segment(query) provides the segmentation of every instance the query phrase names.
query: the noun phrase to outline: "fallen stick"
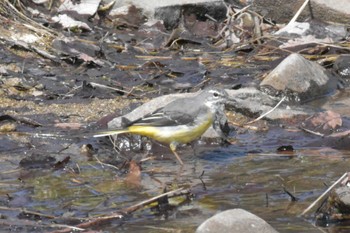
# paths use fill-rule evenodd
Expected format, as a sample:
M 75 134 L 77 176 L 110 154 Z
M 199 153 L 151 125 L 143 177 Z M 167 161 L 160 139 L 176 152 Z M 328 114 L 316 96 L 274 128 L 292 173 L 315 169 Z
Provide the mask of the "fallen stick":
M 309 2 L 311 0 L 305 0 L 305 1 L 301 7 L 299 9 L 294 16 L 287 25 L 289 25 L 293 24 L 300 15 L 306 6 Z
M 275 110 L 286 98 L 285 95 L 277 104 L 276 106 L 275 106 L 270 110 L 257 118 L 253 120 L 248 122 L 245 124 L 244 125 L 252 124 L 253 123 L 261 119 L 269 114 Z

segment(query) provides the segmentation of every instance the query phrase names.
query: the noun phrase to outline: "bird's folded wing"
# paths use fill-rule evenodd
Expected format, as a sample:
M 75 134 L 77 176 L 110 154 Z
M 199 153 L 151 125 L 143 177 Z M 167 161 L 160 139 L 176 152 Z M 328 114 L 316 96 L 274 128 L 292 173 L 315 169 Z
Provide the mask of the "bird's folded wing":
M 195 117 L 189 114 L 183 112 L 175 111 L 158 111 L 151 114 L 149 114 L 133 122 L 131 122 L 129 126 L 132 125 L 137 125 L 158 126 L 169 126 L 182 125 L 194 123 Z

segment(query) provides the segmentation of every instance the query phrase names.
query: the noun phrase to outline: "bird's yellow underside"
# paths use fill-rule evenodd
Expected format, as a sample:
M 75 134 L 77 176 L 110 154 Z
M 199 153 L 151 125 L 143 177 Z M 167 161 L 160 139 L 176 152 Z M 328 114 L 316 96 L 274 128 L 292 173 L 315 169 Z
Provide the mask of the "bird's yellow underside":
M 161 142 L 170 144 L 172 142 L 176 142 L 184 144 L 188 143 L 194 140 L 199 137 L 209 128 L 212 123 L 212 118 L 210 117 L 201 123 L 193 126 L 184 126 L 186 125 L 172 126 L 157 127 L 151 126 L 136 126 L 138 125 L 128 127 L 126 131 L 127 133 L 131 133 L 149 137 L 158 141 Z

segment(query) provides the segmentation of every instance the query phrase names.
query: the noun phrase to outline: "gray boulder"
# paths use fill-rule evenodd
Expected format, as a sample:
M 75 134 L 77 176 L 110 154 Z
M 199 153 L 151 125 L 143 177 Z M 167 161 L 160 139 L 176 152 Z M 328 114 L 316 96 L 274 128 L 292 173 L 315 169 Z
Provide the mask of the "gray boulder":
M 286 95 L 291 100 L 298 102 L 306 102 L 326 95 L 336 90 L 338 83 L 337 78 L 333 76 L 325 69 L 317 63 L 309 61 L 299 54 L 291 54 L 286 58 L 271 72 L 264 79 L 260 84 L 261 90 L 273 96 Z
M 232 210 L 227 210 L 213 216 L 205 221 L 197 228 L 196 233 L 230 233 L 277 233 L 277 231 L 273 228 L 265 221 L 259 217 L 249 212 L 242 209 L 230 209 Z
M 305 7 L 300 17 L 300 21 L 311 17 L 317 20 L 327 22 L 331 22 L 342 23 L 347 24 L 350 19 L 350 0 L 339 0 L 335 1 L 323 0 L 313 0 L 309 2 L 309 6 Z M 281 0 L 277 1 L 273 0 L 252 0 L 251 3 L 254 10 L 265 16 L 273 19 L 279 22 L 287 23 L 296 13 L 300 7 L 305 1 L 303 0 L 289 1 L 291 0 Z
M 226 90 L 232 100 L 231 102 L 227 104 L 227 107 L 232 108 L 236 111 L 250 117 L 255 118 L 271 110 L 280 101 L 281 97 L 274 97 L 267 94 L 253 87 L 248 87 L 235 90 Z M 295 106 L 291 107 L 287 104 L 287 100 L 277 108 L 265 117 L 265 119 L 271 119 L 269 120 L 280 119 L 285 119 L 290 118 L 297 115 L 306 115 L 311 113 L 311 109 L 306 109 L 301 106 Z

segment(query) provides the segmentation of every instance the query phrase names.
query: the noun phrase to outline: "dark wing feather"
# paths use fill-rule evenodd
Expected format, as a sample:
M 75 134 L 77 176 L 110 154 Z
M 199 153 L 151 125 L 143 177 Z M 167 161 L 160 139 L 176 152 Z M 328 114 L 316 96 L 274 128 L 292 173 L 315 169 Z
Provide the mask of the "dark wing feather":
M 159 126 L 173 126 L 183 124 L 189 124 L 193 123 L 194 119 L 194 117 L 186 113 L 175 111 L 158 111 L 151 114 L 149 114 L 145 116 L 144 117 L 130 123 L 129 126 L 134 125 L 140 125 Z

